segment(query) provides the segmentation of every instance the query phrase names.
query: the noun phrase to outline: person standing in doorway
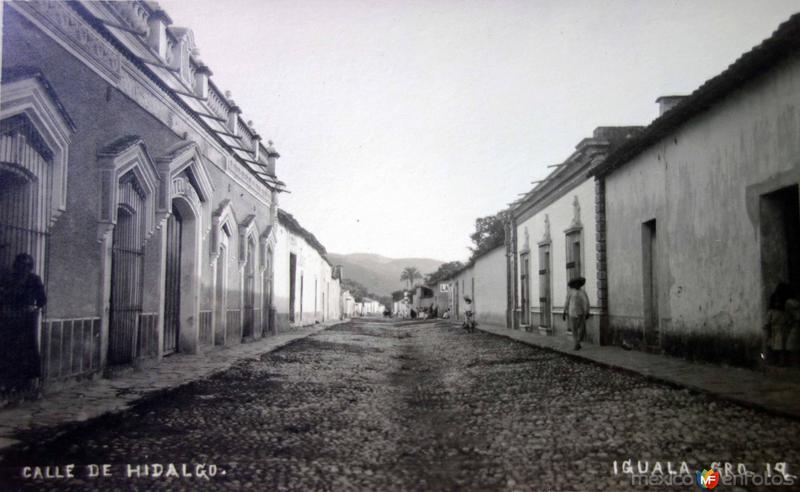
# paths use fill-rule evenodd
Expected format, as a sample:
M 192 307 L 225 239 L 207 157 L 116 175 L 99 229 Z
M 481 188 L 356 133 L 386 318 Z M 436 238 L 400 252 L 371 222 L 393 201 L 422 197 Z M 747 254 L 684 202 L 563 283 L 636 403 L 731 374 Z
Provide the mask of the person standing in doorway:
M 800 302 L 796 298 L 794 291 L 788 283 L 782 282 L 776 286 L 775 291 L 770 295 L 766 321 L 762 328 L 762 345 L 761 358 L 766 363 L 782 365 L 795 363 L 795 354 L 798 350 L 800 330 Z
M 38 384 L 38 379 L 41 375 L 41 365 L 37 339 L 39 312 L 46 304 L 45 290 L 41 278 L 34 273 L 34 260 L 31 255 L 22 253 L 16 256 L 11 271 L 5 273 L 0 280 L 0 330 L 3 342 L 0 351 L 0 377 L 6 390 L 16 391 L 35 390 Z
M 580 350 L 582 341 L 585 335 L 585 331 L 586 321 L 590 314 L 590 305 L 588 297 L 583 288 L 586 281 L 584 277 L 578 277 L 568 282 L 568 293 L 562 319 L 566 320 L 567 316 L 569 317 L 568 323 L 573 335 L 574 343 L 574 350 Z

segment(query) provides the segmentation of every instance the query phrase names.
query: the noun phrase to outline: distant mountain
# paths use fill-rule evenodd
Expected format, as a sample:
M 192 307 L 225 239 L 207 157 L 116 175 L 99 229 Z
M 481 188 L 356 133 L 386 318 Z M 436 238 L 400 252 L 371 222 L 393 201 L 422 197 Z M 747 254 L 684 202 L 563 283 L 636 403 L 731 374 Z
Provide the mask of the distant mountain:
M 364 285 L 371 293 L 388 296 L 394 291 L 404 288 L 407 284 L 400 280 L 401 273 L 408 266 L 416 267 L 423 275 L 436 271 L 443 262 L 438 260 L 423 258 L 411 258 L 393 259 L 374 254 L 358 253 L 344 255 L 333 253 L 328 253 L 328 258 L 333 265 L 343 265 L 344 277 L 354 280 Z

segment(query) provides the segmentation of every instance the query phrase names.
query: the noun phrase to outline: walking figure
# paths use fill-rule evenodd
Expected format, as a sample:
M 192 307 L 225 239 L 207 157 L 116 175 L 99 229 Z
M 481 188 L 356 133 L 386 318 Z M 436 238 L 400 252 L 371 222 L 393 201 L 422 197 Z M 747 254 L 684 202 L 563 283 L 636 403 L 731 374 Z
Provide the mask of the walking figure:
M 34 273 L 34 260 L 31 255 L 22 253 L 16 256 L 11 271 L 6 271 L 0 280 L 0 335 L 2 342 L 0 353 L 0 384 L 7 390 L 14 391 L 36 389 L 41 372 L 40 358 L 37 339 L 39 312 L 46 304 L 45 290 L 41 278 Z
M 474 313 L 472 310 L 472 301 L 470 297 L 466 296 L 465 295 L 464 300 L 466 304 L 465 311 L 465 320 L 462 326 L 466 331 L 470 333 L 474 332 L 477 325 L 476 321 L 474 319 Z
M 573 335 L 574 345 L 574 350 L 580 350 L 585 333 L 586 321 L 590 315 L 590 303 L 587 295 L 583 288 L 586 281 L 584 277 L 578 277 L 567 282 L 569 288 L 565 307 L 561 318 L 565 320 L 569 317 L 568 323 Z

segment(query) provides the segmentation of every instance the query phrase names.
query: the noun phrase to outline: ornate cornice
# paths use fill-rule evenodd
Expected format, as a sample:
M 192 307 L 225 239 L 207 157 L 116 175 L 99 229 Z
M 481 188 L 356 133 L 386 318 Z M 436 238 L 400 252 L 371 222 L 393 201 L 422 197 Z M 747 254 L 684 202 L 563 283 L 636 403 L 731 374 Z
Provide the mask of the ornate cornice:
M 158 83 L 151 79 L 156 75 L 143 73 L 142 68 L 133 61 L 139 60 L 131 54 L 125 57 L 112 42 L 110 33 L 108 39 L 91 25 L 68 2 L 35 0 L 30 2 L 8 2 L 9 5 L 85 64 L 168 127 L 178 136 L 184 137 L 192 135 L 202 142 L 201 148 L 206 157 L 252 195 L 257 200 L 268 206 L 271 189 L 248 171 L 245 164 L 237 161 L 234 165 L 229 164 L 228 160 L 236 160 L 230 152 L 211 136 L 211 131 L 203 126 L 196 114 L 179 103 L 162 82 Z M 79 10 L 85 7 L 76 5 Z
M 115 84 L 119 81 L 123 58 L 115 48 L 92 28 L 73 10 L 65 2 L 42 0 L 36 0 L 27 2 L 10 2 L 11 6 L 19 11 L 29 20 L 51 34 L 53 38 L 66 49 L 81 58 L 92 60 L 90 66 L 102 76 Z

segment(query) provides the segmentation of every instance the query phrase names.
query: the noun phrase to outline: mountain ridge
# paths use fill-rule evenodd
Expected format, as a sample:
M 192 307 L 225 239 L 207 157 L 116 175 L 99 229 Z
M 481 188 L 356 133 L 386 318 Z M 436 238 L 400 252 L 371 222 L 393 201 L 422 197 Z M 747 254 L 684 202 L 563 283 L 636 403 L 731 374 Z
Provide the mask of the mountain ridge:
M 412 257 L 406 258 L 392 258 L 372 253 L 354 253 L 348 254 L 328 253 L 328 259 L 335 265 L 342 265 L 344 278 L 354 280 L 362 284 L 373 294 L 389 296 L 393 291 L 402 289 L 407 285 L 399 279 L 404 268 L 412 266 L 418 269 L 422 275 L 435 272 L 444 261 L 427 258 Z

